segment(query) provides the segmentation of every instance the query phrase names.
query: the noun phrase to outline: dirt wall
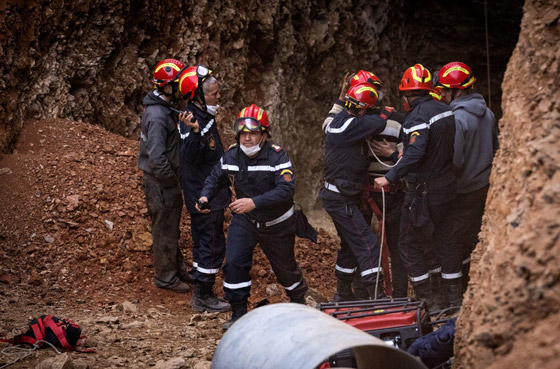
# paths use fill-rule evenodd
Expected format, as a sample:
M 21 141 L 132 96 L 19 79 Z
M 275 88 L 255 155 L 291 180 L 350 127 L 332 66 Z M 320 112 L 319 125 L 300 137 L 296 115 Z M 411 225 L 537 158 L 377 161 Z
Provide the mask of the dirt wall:
M 495 159 L 481 240 L 474 253 L 471 281 L 459 319 L 455 352 L 457 359 L 455 368 L 558 368 L 560 363 L 560 174 L 558 162 L 560 158 L 560 51 L 558 44 L 560 37 L 560 7 L 557 1 L 528 1 L 525 5 L 519 41 L 507 68 L 503 84 L 503 117 L 500 121 L 500 149 Z
M 418 62 L 433 68 L 455 59 L 464 61 L 480 70 L 481 92 L 486 93 L 485 71 L 484 4 L 479 0 L 470 2 L 468 7 L 431 0 L 420 3 L 410 0 L 388 1 L 345 0 L 201 1 L 196 2 L 143 0 L 139 1 L 75 1 L 49 0 L 33 1 L 7 0 L 0 5 L 0 82 L 3 92 L 0 96 L 0 152 L 11 152 L 26 119 L 63 118 L 97 124 L 117 133 L 134 138 L 138 136 L 142 97 L 151 88 L 150 75 L 156 63 L 165 57 L 176 57 L 187 63 L 205 63 L 211 66 L 221 83 L 222 107 L 218 119 L 227 142 L 233 142 L 231 122 L 243 106 L 256 102 L 267 110 L 271 118 L 274 139 L 288 150 L 297 170 L 298 180 L 297 200 L 307 206 L 315 204 L 322 177 L 323 137 L 320 126 L 338 93 L 341 79 L 345 72 L 363 69 L 373 70 L 382 79 L 387 103 L 398 107 L 398 82 L 405 68 Z M 520 15 L 520 0 L 489 6 L 492 57 L 494 102 L 499 101 L 499 83 L 507 60 L 515 43 Z M 461 13 L 461 29 L 451 29 L 458 13 Z M 502 29 L 510 30 L 504 37 Z

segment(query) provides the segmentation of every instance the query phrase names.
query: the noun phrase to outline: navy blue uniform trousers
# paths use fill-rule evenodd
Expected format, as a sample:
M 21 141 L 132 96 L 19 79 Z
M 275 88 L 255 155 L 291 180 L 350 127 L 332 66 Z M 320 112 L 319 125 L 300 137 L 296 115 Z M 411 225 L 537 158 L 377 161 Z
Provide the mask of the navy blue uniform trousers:
M 224 260 L 226 243 L 223 229 L 224 215 L 224 209 L 213 211 L 207 214 L 199 213 L 191 213 L 191 231 L 193 242 L 193 266 L 195 267 L 193 276 L 194 280 L 206 283 L 214 283 L 216 275 Z
M 267 257 L 279 283 L 283 286 L 291 300 L 297 300 L 303 297 L 308 287 L 301 271 L 295 259 L 294 251 L 295 235 L 295 217 L 293 216 L 284 221 L 269 227 L 259 227 L 244 215 L 234 214 L 229 230 L 226 249 L 226 261 L 224 269 L 225 278 L 224 287 L 226 299 L 231 302 L 246 302 L 250 295 L 251 279 L 249 272 L 252 266 L 253 252 L 257 242 Z

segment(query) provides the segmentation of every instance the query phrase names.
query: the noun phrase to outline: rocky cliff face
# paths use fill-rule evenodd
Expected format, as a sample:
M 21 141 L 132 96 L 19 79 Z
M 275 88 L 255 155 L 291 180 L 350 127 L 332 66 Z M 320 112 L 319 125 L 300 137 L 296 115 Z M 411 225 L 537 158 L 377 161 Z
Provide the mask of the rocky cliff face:
M 205 63 L 211 66 L 221 83 L 222 108 L 218 119 L 227 142 L 233 142 L 232 121 L 242 107 L 254 102 L 267 109 L 272 121 L 274 139 L 288 150 L 298 172 L 298 200 L 307 206 L 314 205 L 321 184 L 323 152 L 321 124 L 338 93 L 341 79 L 345 71 L 372 70 L 383 80 L 387 104 L 399 105 L 397 86 L 404 69 L 417 62 L 433 68 L 455 59 L 464 61 L 479 70 L 481 92 L 486 93 L 485 73 L 484 2 L 475 0 L 467 7 L 452 4 L 444 6 L 435 0 L 418 3 L 410 0 L 388 1 L 307 0 L 303 1 L 199 1 L 195 3 L 176 0 L 161 2 L 150 0 L 134 1 L 24 1 L 8 0 L 0 6 L 0 84 L 4 93 L 0 96 L 0 151 L 10 152 L 27 118 L 63 118 L 94 123 L 126 136 L 138 137 L 142 98 L 151 87 L 150 78 L 153 67 L 162 58 L 175 57 L 187 63 Z M 520 13 L 520 0 L 501 5 L 494 4 L 489 9 L 490 44 L 493 50 L 492 77 L 494 103 L 499 102 L 499 82 L 517 36 Z M 505 28 L 512 30 L 506 38 L 500 30 Z
M 518 44 L 508 65 L 503 84 L 503 117 L 500 122 L 500 149 L 495 159 L 481 240 L 473 256 L 474 264 L 471 281 L 459 319 L 456 353 L 458 368 L 558 368 L 560 361 L 560 172 L 558 163 L 560 159 L 560 94 L 559 90 L 560 54 L 558 43 L 560 39 L 560 9 L 556 1 L 528 1 L 525 5 L 521 31 Z

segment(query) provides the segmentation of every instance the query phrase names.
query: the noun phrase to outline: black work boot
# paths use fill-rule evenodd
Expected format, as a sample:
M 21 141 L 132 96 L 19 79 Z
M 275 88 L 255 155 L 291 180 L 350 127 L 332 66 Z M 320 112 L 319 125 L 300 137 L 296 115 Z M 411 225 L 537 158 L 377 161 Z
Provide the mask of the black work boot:
M 246 300 L 241 302 L 233 302 L 231 303 L 232 313 L 231 319 L 222 326 L 224 330 L 228 330 L 237 320 L 247 313 L 247 304 Z
M 443 283 L 445 294 L 445 299 L 444 303 L 446 308 L 449 307 L 456 307 L 461 306 L 462 302 L 463 293 L 462 292 L 462 279 L 460 276 L 459 278 L 449 279 L 443 279 Z
M 439 307 L 435 301 L 433 295 L 430 279 L 419 282 L 413 282 L 413 286 L 417 301 L 423 301 L 426 303 L 428 311 L 432 313 L 439 311 Z
M 362 281 L 361 279 L 361 275 L 357 272 L 356 274 L 353 281 L 352 282 L 352 288 L 356 299 L 359 300 L 369 300 L 369 294 L 367 289 L 365 285 Z
M 389 299 L 389 297 L 385 294 L 384 289 L 384 281 L 383 276 L 380 273 L 377 281 L 377 276 L 374 276 L 374 282 L 370 283 L 364 283 L 367 289 L 369 295 L 369 299 L 372 300 L 376 300 Z M 376 282 L 377 284 L 377 292 L 376 289 Z
M 213 284 L 209 283 L 200 282 L 196 281 L 194 288 L 194 291 L 192 299 L 191 304 L 193 310 L 199 312 L 226 312 L 232 310 L 229 304 L 217 298 L 213 291 Z
M 442 280 L 441 273 L 430 273 L 430 279 L 433 299 L 435 304 L 439 307 L 443 307 L 445 304 L 445 294 Z
M 352 281 L 343 280 L 337 277 L 337 290 L 334 295 L 332 301 L 334 302 L 351 301 L 355 301 L 356 298 L 352 290 Z

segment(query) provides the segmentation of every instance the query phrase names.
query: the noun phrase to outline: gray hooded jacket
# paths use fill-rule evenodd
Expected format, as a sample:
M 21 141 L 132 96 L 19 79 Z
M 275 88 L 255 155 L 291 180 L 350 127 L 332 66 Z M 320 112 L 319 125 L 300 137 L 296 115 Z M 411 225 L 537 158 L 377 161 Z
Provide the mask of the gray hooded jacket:
M 454 149 L 454 163 L 457 179 L 457 193 L 470 193 L 488 185 L 494 155 L 498 147 L 498 132 L 494 114 L 486 105 L 484 98 L 479 93 L 472 93 L 453 100 L 450 105 L 454 113 L 456 126 Z

